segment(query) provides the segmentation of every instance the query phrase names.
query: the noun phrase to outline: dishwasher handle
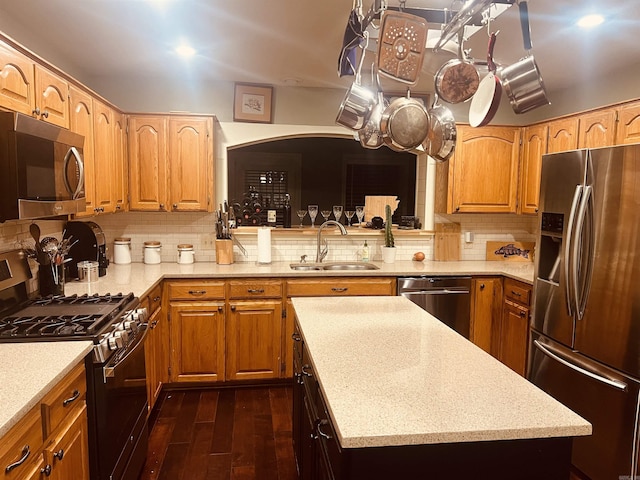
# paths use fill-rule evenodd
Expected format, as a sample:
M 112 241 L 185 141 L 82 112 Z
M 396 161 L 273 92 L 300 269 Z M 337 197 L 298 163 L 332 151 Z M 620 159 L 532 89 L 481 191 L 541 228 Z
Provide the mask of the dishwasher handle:
M 433 289 L 411 290 L 401 291 L 400 294 L 403 295 L 430 295 L 453 294 L 469 294 L 471 290 L 465 289 L 450 289 L 444 288 L 446 289 Z

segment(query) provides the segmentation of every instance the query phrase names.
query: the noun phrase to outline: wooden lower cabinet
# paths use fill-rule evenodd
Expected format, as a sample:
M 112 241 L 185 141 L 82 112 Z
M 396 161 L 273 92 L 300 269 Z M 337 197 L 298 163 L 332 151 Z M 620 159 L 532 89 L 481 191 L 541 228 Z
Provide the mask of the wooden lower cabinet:
M 531 291 L 531 286 L 506 277 L 504 284 L 504 292 L 501 322 L 499 330 L 499 338 L 496 355 L 499 360 L 521 375 L 525 377 L 528 351 Z
M 502 301 L 502 277 L 473 277 L 472 282 L 471 317 L 470 326 L 470 340 L 475 344 L 487 352 L 493 354 L 492 347 L 495 343 L 495 332 L 500 328 L 500 321 Z
M 56 480 L 83 479 L 89 479 L 87 417 L 86 405 L 83 405 L 68 422 L 68 427 L 62 430 L 45 450 L 45 458 L 48 464 L 51 465 L 51 479 Z

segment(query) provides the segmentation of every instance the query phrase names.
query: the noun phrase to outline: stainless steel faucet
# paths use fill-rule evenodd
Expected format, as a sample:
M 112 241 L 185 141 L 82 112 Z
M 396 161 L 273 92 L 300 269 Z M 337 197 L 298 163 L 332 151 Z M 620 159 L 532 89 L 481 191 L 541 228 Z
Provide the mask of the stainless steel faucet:
M 347 232 L 344 226 L 340 223 L 334 220 L 328 220 L 323 223 L 319 228 L 317 236 L 317 250 L 316 263 L 321 263 L 326 256 L 328 252 L 328 245 L 326 239 L 325 239 L 323 244 L 323 248 L 321 250 L 321 237 L 323 228 L 329 225 L 333 225 L 338 226 L 342 235 L 347 235 Z

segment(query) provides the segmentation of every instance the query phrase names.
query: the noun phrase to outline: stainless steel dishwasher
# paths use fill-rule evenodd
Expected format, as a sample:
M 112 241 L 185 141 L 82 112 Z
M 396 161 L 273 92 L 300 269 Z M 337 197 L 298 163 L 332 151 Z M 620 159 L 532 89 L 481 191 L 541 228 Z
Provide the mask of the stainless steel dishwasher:
M 470 321 L 470 308 L 471 276 L 420 276 L 418 277 L 402 277 L 398 279 L 398 295 L 404 296 L 465 337 L 469 339 Z

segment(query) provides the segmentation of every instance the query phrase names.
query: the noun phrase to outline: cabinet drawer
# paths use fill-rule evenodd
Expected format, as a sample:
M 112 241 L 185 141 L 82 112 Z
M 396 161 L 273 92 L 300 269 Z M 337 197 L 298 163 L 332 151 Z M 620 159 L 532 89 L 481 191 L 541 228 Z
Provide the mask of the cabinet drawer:
M 86 397 L 86 381 L 84 364 L 80 364 L 70 373 L 50 392 L 45 396 L 41 403 L 43 427 L 43 437 L 47 438 L 76 406 L 80 405 L 84 405 Z
M 162 293 L 162 289 L 161 284 L 157 284 L 151 291 L 147 297 L 148 301 L 148 315 L 151 316 L 161 305 Z
M 332 277 L 331 278 L 295 279 L 287 281 L 287 294 L 289 297 L 320 296 L 349 296 L 364 295 L 368 296 L 381 295 L 395 295 L 395 278 L 354 278 Z
M 224 282 L 220 281 L 207 282 L 203 281 L 198 281 L 196 282 L 170 282 L 168 285 L 168 294 L 170 300 L 198 300 L 221 299 L 225 299 L 225 286 Z
M 282 295 L 282 282 L 278 280 L 266 280 L 257 279 L 253 280 L 246 280 L 236 281 L 232 280 L 228 282 L 229 286 L 229 298 L 233 299 L 248 298 L 280 298 Z
M 31 471 L 33 467 L 34 458 L 38 456 L 42 456 L 41 452 L 43 441 L 43 435 L 41 418 L 40 413 L 40 405 L 38 404 L 14 426 L 10 430 L 0 441 L 0 479 L 5 480 L 10 480 L 28 478 L 27 473 Z M 28 454 L 22 463 L 15 465 Z M 9 471 L 6 469 L 13 464 Z
M 504 284 L 504 293 L 505 297 L 513 301 L 526 306 L 530 306 L 531 287 L 525 284 L 523 284 L 512 279 L 506 278 Z

